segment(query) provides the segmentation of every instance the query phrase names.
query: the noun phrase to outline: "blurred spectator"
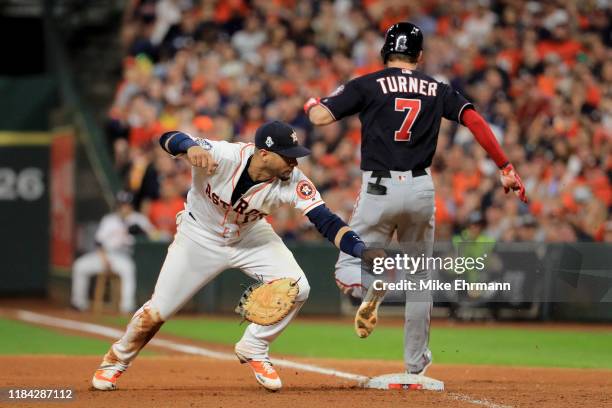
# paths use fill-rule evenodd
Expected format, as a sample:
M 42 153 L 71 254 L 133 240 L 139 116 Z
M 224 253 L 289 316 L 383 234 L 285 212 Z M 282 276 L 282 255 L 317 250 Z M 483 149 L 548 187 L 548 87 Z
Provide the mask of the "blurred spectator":
M 176 232 L 176 214 L 184 209 L 184 198 L 180 193 L 178 184 L 175 176 L 171 177 L 167 177 L 160 183 L 160 197 L 147 205 L 148 209 L 145 212 L 160 235 L 159 239 L 170 241 Z

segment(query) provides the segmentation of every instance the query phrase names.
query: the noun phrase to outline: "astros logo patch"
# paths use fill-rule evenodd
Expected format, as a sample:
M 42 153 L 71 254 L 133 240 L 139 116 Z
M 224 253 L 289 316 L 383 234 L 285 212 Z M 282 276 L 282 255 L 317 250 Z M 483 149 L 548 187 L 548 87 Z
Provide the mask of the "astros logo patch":
M 312 184 L 309 181 L 303 180 L 297 184 L 296 190 L 298 195 L 301 199 L 306 200 L 311 198 L 315 196 L 316 190 Z

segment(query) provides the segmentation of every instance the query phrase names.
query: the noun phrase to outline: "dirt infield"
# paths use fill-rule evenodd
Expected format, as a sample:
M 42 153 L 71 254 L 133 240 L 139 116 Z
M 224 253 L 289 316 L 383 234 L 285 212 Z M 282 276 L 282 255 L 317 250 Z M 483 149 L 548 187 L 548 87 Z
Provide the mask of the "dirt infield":
M 447 392 L 365 390 L 358 388 L 351 381 L 284 368 L 278 369 L 285 385 L 281 392 L 273 394 L 265 391 L 257 385 L 248 368 L 237 363 L 182 355 L 140 357 L 120 380 L 119 389 L 110 393 L 90 390 L 90 379 L 100 357 L 48 356 L 0 356 L 0 367 L 11 367 L 0 371 L 0 383 L 2 387 L 73 388 L 76 396 L 75 401 L 59 403 L 0 402 L 0 406 L 55 406 L 116 408 L 125 407 L 212 407 L 235 408 L 248 406 L 283 407 L 389 407 L 401 406 L 438 407 L 513 406 L 517 407 L 612 406 L 612 376 L 610 371 L 588 370 L 439 365 L 432 366 L 428 375 L 445 381 Z M 377 361 L 364 362 L 325 360 L 299 360 L 359 374 L 372 375 L 400 371 L 400 364 Z

